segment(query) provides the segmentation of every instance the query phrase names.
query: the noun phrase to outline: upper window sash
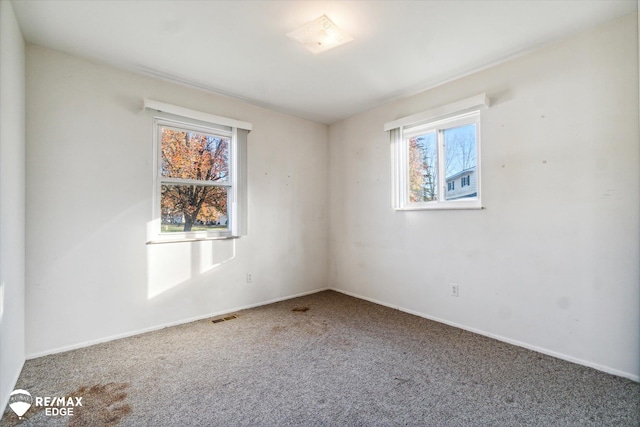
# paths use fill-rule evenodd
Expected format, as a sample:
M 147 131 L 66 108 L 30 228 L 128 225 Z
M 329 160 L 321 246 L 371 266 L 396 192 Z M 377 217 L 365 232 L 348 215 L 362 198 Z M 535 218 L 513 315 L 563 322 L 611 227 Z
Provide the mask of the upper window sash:
M 178 119 L 162 117 L 156 117 L 154 121 L 157 143 L 157 152 L 159 157 L 156 159 L 158 168 L 158 178 L 163 183 L 178 183 L 202 185 L 227 186 L 232 185 L 234 171 L 233 168 L 232 147 L 234 142 L 233 137 L 234 133 L 232 128 L 221 127 L 200 125 L 195 123 L 187 123 Z M 227 176 L 221 179 L 216 180 L 194 179 L 188 179 L 163 175 L 162 162 L 162 142 L 159 134 L 161 129 L 167 129 L 173 131 L 191 133 L 191 132 L 215 138 L 223 138 L 228 140 L 229 163 L 228 166 L 230 170 Z

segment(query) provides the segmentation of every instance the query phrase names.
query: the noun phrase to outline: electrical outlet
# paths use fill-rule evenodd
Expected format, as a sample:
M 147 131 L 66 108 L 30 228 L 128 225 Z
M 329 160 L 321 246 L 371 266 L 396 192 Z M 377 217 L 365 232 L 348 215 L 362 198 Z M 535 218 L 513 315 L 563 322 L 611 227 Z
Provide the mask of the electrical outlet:
M 458 297 L 459 295 L 459 286 L 456 284 L 451 284 L 451 296 Z
M 247 283 L 251 283 L 253 282 L 253 278 L 252 273 L 247 273 L 246 278 Z

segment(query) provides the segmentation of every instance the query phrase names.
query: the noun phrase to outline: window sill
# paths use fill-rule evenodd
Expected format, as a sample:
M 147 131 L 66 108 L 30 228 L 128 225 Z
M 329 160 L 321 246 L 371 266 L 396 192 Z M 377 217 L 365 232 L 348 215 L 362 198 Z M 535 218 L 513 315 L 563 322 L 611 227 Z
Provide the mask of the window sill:
M 423 204 L 414 204 L 394 209 L 400 211 L 406 211 L 429 210 L 482 210 L 486 208 L 479 204 L 449 204 L 443 203 L 430 205 L 430 204 L 425 203 Z
M 172 239 L 168 238 L 164 239 L 153 239 L 146 242 L 146 245 L 150 245 L 172 243 L 183 243 L 196 242 L 218 240 L 225 240 L 236 239 L 241 236 L 212 236 L 210 237 L 186 238 L 178 238 Z

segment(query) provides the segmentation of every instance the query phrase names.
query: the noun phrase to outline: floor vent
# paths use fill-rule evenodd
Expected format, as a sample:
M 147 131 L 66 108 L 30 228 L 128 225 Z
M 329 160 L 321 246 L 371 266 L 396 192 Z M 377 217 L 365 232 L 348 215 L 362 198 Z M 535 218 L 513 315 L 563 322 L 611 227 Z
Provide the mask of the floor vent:
M 212 323 L 218 323 L 230 320 L 235 319 L 239 316 L 233 315 L 215 319 L 212 320 Z

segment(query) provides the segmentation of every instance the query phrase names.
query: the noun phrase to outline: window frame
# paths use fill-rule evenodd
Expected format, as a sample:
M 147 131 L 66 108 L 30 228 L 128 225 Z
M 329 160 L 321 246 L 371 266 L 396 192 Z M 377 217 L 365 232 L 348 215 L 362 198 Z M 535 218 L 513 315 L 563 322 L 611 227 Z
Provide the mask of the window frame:
M 153 162 L 152 171 L 152 220 L 147 223 L 147 244 L 179 242 L 189 242 L 207 240 L 237 238 L 247 234 L 248 205 L 247 176 L 247 137 L 252 128 L 251 123 L 244 122 L 200 112 L 156 101 L 144 99 L 144 110 L 154 110 L 151 123 Z M 227 180 L 218 182 L 193 180 L 182 180 L 178 178 L 162 177 L 162 140 L 160 132 L 162 126 L 221 136 L 229 139 L 229 174 Z M 209 186 L 224 187 L 229 189 L 227 193 L 227 228 L 219 230 L 203 230 L 184 232 L 161 232 L 161 197 L 162 185 L 177 183 L 201 185 L 204 181 Z
M 427 111 L 386 123 L 383 130 L 390 131 L 391 143 L 391 158 L 392 208 L 396 210 L 427 210 L 482 209 L 481 192 L 481 109 L 489 106 L 489 99 L 485 94 L 481 94 Z M 475 124 L 476 134 L 476 183 L 477 193 L 476 197 L 450 200 L 446 200 L 447 186 L 444 166 L 446 159 L 444 143 L 444 131 L 469 124 Z M 409 193 L 409 138 L 430 133 L 435 131 L 438 156 L 437 164 L 438 188 L 438 200 L 423 202 L 410 202 Z
M 232 236 L 234 221 L 232 209 L 236 198 L 237 181 L 236 177 L 237 169 L 235 158 L 237 154 L 233 148 L 236 144 L 236 139 L 233 128 L 225 126 L 216 126 L 209 124 L 205 124 L 196 120 L 184 118 L 173 118 L 166 115 L 159 115 L 153 118 L 154 134 L 155 161 L 154 188 L 154 218 L 160 218 L 160 227 L 162 227 L 162 185 L 193 185 L 209 187 L 218 187 L 225 188 L 227 192 L 227 227 L 223 229 L 211 230 L 162 232 L 162 228 L 156 232 L 158 240 L 195 240 L 221 238 L 228 238 Z M 162 175 L 162 140 L 161 133 L 163 128 L 222 137 L 229 139 L 229 169 L 228 178 L 223 181 L 212 181 L 167 177 Z

